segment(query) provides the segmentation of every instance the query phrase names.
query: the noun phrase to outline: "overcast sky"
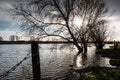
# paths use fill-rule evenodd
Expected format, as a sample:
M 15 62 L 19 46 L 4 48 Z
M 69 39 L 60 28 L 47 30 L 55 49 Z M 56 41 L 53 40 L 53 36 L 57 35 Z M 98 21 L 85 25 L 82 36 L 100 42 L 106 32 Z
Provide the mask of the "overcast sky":
M 8 9 L 12 8 L 12 2 L 13 4 L 15 0 L 0 0 L 0 36 L 4 37 L 6 40 L 8 36 L 14 34 L 15 34 L 15 33 L 20 31 L 19 26 L 16 21 L 17 20 L 14 20 L 12 16 L 8 10 Z M 108 17 L 109 19 L 110 25 L 110 29 L 114 34 L 114 39 L 119 40 L 120 40 L 120 0 L 105 0 L 105 2 L 106 2 L 108 6 L 110 11 L 111 11 L 112 15 Z

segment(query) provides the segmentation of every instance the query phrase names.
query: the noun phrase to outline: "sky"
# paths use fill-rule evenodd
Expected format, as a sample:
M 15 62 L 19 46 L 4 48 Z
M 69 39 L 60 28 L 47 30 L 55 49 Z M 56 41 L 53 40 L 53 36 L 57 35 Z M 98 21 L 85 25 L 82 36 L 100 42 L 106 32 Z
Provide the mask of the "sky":
M 11 14 L 8 10 L 12 8 L 12 3 L 15 1 L 11 0 L 0 0 L 0 36 L 1 36 L 5 39 L 3 40 L 8 40 L 10 35 L 17 34 L 15 33 L 20 31 L 19 26 L 18 24 L 17 26 L 17 23 L 13 18 Z
M 14 35 L 13 34 L 17 35 L 19 33 L 20 35 L 20 28 L 17 21 L 14 19 L 9 10 L 10 9 L 12 8 L 12 3 L 16 2 L 14 1 L 16 0 L 0 0 L 0 36 L 1 36 L 6 40 L 8 40 L 10 35 Z M 110 26 L 109 30 L 110 30 L 113 35 L 114 36 L 112 36 L 114 40 L 119 40 L 120 42 L 120 0 L 105 0 L 105 3 L 106 1 L 108 7 L 110 11 L 110 14 L 112 14 L 108 16 L 108 18 Z

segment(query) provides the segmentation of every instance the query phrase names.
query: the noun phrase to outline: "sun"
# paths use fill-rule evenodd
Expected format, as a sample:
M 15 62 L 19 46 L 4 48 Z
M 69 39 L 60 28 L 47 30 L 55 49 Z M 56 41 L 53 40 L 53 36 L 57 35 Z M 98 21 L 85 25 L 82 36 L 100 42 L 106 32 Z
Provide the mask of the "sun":
M 79 27 L 80 26 L 82 25 L 82 22 L 80 18 L 76 17 L 74 19 L 74 24 Z

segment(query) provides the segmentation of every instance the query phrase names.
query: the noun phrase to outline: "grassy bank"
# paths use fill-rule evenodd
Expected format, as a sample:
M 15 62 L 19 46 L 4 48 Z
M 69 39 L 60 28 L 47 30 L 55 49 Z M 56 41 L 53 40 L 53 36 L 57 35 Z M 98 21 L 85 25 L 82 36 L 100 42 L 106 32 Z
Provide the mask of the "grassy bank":
M 112 48 L 108 48 L 110 49 L 105 49 L 97 51 L 97 53 L 101 54 L 103 58 L 104 57 L 107 57 L 113 59 L 120 59 L 120 48 L 118 48 L 115 50 Z
M 120 59 L 111 59 L 110 62 L 111 65 L 120 67 Z
M 90 67 L 80 70 L 75 71 L 81 74 L 84 73 L 84 75 L 82 75 L 83 79 L 84 80 L 120 80 L 120 69 L 119 68 L 115 68 L 101 67 L 98 66 L 94 67 Z M 80 80 L 82 80 L 81 77 Z
M 97 53 L 102 55 L 102 57 L 107 57 L 111 59 L 110 62 L 111 65 L 120 67 L 120 43 L 115 49 L 114 46 L 112 46 L 108 49 L 106 49 L 100 50 L 95 53 Z

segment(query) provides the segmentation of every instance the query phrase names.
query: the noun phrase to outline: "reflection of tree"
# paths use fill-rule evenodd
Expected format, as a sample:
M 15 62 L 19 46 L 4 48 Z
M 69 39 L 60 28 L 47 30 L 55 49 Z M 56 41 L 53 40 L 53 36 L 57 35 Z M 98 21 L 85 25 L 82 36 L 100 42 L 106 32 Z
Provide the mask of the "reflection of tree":
M 100 60 L 101 58 L 99 54 L 95 54 L 93 60 L 93 65 L 96 66 L 100 66 Z
M 82 68 L 87 66 L 87 54 L 78 54 L 80 55 L 75 55 L 74 58 L 74 63 L 73 61 L 74 65 L 76 65 L 78 67 Z
M 85 66 L 86 64 L 87 58 L 87 54 L 82 54 L 82 65 Z

